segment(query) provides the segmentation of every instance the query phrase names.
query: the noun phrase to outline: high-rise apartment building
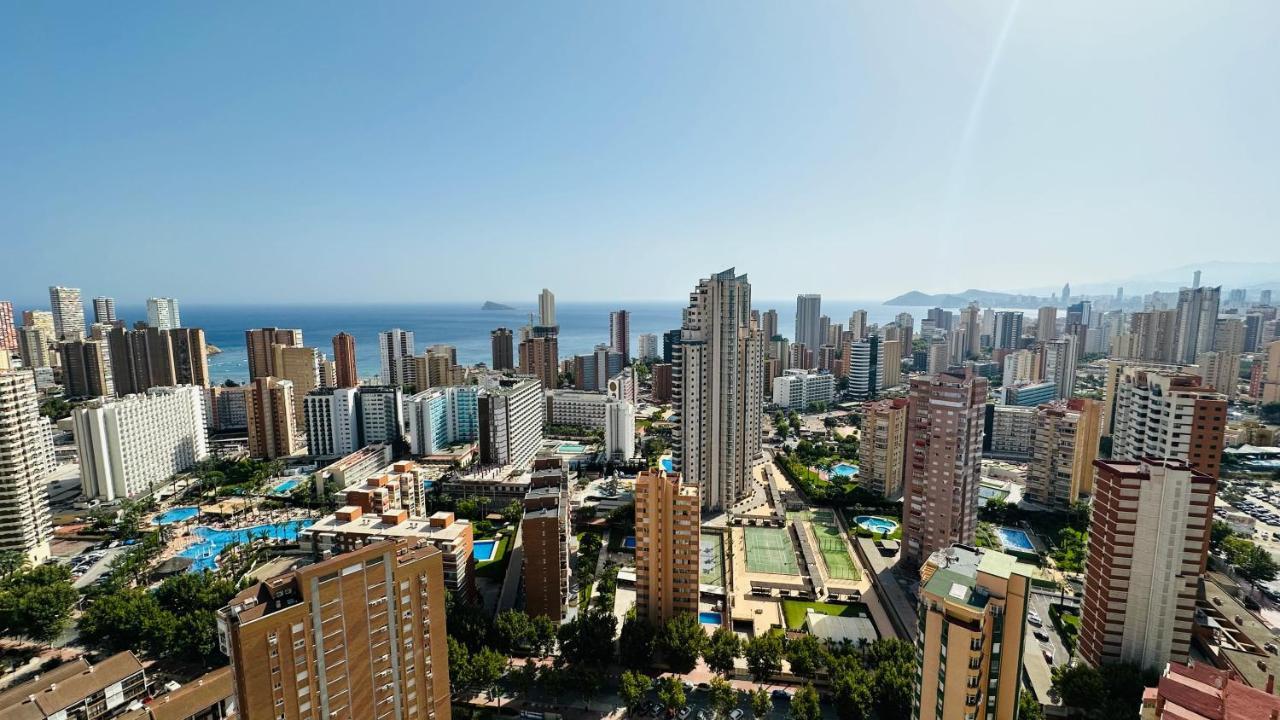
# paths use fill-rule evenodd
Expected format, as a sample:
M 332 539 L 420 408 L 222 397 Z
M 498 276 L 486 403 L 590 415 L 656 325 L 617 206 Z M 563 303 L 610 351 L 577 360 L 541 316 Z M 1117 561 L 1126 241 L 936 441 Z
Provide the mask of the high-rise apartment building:
M 778 322 L 778 313 L 776 309 L 770 309 L 761 314 L 761 325 L 762 333 L 766 342 L 771 340 L 779 335 Z
M 1068 401 L 1058 401 L 1036 407 L 1031 435 L 1031 449 L 1026 478 L 1025 498 L 1049 508 L 1065 510 L 1092 491 L 1093 461 L 1097 458 L 1101 427 L 1101 406 L 1096 400 L 1074 398 Z
M 1040 307 L 1037 313 L 1036 338 L 1041 342 L 1057 338 L 1057 308 L 1052 306 Z
M 1263 357 L 1254 361 L 1261 365 L 1261 371 L 1260 386 L 1257 393 L 1250 393 L 1260 398 L 1263 403 L 1280 402 L 1280 340 L 1268 343 L 1265 347 Z
M 1185 460 L 1197 471 L 1216 479 L 1219 475 L 1227 418 L 1225 396 L 1201 385 L 1198 375 L 1141 367 L 1123 367 L 1117 372 L 1113 402 L 1108 401 L 1112 412 L 1112 457 L 1121 460 L 1139 460 L 1145 457 Z
M 1246 332 L 1245 321 L 1237 316 L 1232 318 L 1221 318 L 1217 320 L 1214 339 L 1213 350 L 1220 352 L 1238 354 L 1245 352 L 1245 342 Z
M 848 390 L 852 399 L 862 401 L 874 399 L 882 388 L 885 371 L 885 357 L 882 351 L 882 341 L 877 335 L 870 335 L 865 339 L 851 343 L 846 349 L 850 356 L 848 383 Z
M 187 470 L 208 456 L 204 389 L 196 386 L 155 387 L 124 398 L 100 400 L 72 410 L 73 431 L 80 461 L 81 487 L 85 496 L 109 501 L 134 497 L 150 491 L 179 473 Z
M 16 552 L 37 564 L 49 558 L 52 535 L 46 478 L 56 467 L 50 422 L 40 412 L 40 401 L 33 373 L 26 370 L 0 371 L 0 492 L 0 552 Z
M 326 388 L 313 390 L 302 399 L 304 410 L 303 414 L 309 454 L 328 456 L 349 454 L 373 443 L 393 444 L 402 440 L 404 424 L 404 404 L 401 387 L 393 386 L 368 386 L 359 388 Z
M 981 308 L 975 301 L 960 310 L 960 326 L 964 331 L 964 344 L 962 356 L 958 359 L 961 361 L 978 357 L 981 353 Z
M 737 276 L 732 268 L 700 281 L 684 311 L 684 322 L 673 373 L 673 403 L 680 427 L 673 440 L 674 469 L 686 477 L 696 478 L 704 507 L 709 510 L 725 509 L 743 496 L 752 481 L 752 466 L 762 455 L 761 433 L 763 404 L 763 340 L 751 317 L 751 289 L 746 275 Z
M 531 617 L 543 616 L 558 622 L 564 618 L 569 596 L 570 558 L 569 540 L 571 531 L 567 473 L 561 460 L 557 458 L 536 458 L 530 480 L 531 488 L 523 499 L 524 514 L 521 521 L 523 557 L 524 610 Z
M 274 344 L 271 349 L 273 357 L 272 364 L 274 376 L 291 383 L 294 395 L 293 406 L 295 413 L 295 426 L 299 428 L 305 427 L 304 410 L 304 399 L 307 394 L 320 387 L 320 361 L 322 356 L 316 348 Z
M 19 341 L 14 319 L 12 301 L 0 301 L 0 352 L 11 352 L 19 350 Z
M 613 461 L 628 462 L 636 456 L 635 421 L 635 406 L 628 401 L 611 399 L 605 403 L 604 448 L 607 456 Z
M 513 334 L 511 329 L 504 327 L 500 327 L 491 331 L 491 369 L 498 371 L 509 371 L 515 369 L 514 356 Z
M 59 343 L 59 347 L 63 376 L 64 393 L 67 397 L 78 398 L 115 396 L 115 391 L 109 347 L 106 341 L 81 339 Z
M 256 329 L 246 330 L 245 333 L 250 379 L 277 375 L 274 360 L 273 345 L 282 345 L 290 347 L 299 347 L 303 345 L 302 331 L 298 329 L 285 329 L 269 327 Z
M 887 498 L 894 499 L 902 496 L 906 451 L 906 430 L 909 401 L 904 397 L 864 403 L 861 427 L 860 464 L 859 482 L 869 490 Z
M 247 404 L 248 388 L 244 386 L 213 386 L 206 389 L 206 425 L 210 432 L 247 429 Z
M 1184 288 L 1179 292 L 1177 310 L 1177 328 L 1174 349 L 1174 357 L 1176 361 L 1186 364 L 1194 363 L 1198 353 L 1209 350 L 1213 348 L 1220 301 L 1220 287 L 1208 287 Z
M 1042 370 L 1040 375 L 1045 381 L 1054 383 L 1058 399 L 1068 399 L 1073 397 L 1076 379 L 1077 359 L 1077 337 L 1068 333 L 1057 339 L 1041 343 Z
M 988 381 L 967 371 L 962 373 L 947 373 L 911 378 L 907 427 L 907 452 L 903 559 L 918 567 L 934 552 L 957 543 L 972 544 L 976 528 L 982 449 L 984 412 Z
M 535 377 L 516 377 L 487 378 L 477 399 L 478 411 L 480 462 L 487 465 L 523 465 L 533 459 L 542 443 L 545 412 L 545 404 L 541 381 Z
M 866 337 L 868 333 L 868 316 L 866 310 L 856 310 L 851 313 L 848 323 L 848 330 L 852 335 L 854 340 L 860 340 Z
M 1219 351 L 1201 352 L 1196 359 L 1196 371 L 1201 379 L 1201 384 L 1226 396 L 1229 400 L 1233 400 L 1238 394 L 1238 390 L 1240 366 L 1240 354 Z
M 1039 380 L 1040 370 L 1037 354 L 1030 350 L 1022 349 L 1011 352 L 1004 357 L 1004 363 L 1002 381 L 1002 386 L 1012 386 Z
M 658 348 L 658 338 L 656 334 L 652 333 L 641 333 L 637 339 L 637 352 L 640 360 L 646 362 L 651 362 L 660 359 Z
M 180 328 L 169 329 L 168 335 L 175 371 L 174 379 L 176 384 L 187 384 L 208 387 L 209 381 L 207 346 L 204 330 L 200 328 Z
M 142 392 L 151 387 L 185 385 L 209 386 L 207 348 L 203 329 L 197 328 L 181 328 L 166 330 L 148 326 L 132 330 L 117 326 L 111 328 L 106 335 L 111 364 L 115 394 L 121 396 Z
M 1035 568 L 997 551 L 957 544 L 932 552 L 921 567 L 917 652 L 920 664 L 916 676 L 912 719 L 924 720 L 1014 720 L 1018 717 L 1026 618 Z
M 166 297 L 153 297 L 146 300 L 147 315 L 147 324 L 152 327 L 166 330 L 170 330 L 182 327 L 179 303 L 178 299 Z M 299 336 L 298 343 L 302 342 Z
M 908 313 L 903 312 L 896 315 L 895 321 L 901 333 L 899 339 L 903 343 L 904 351 L 904 355 L 908 355 L 911 351 L 913 347 L 914 335 L 914 319 L 912 315 Z
M 478 386 L 449 386 L 429 389 L 405 399 L 405 410 L 408 421 L 411 453 L 418 456 L 439 454 L 454 444 L 476 442 L 479 436 Z
M 250 455 L 256 458 L 275 459 L 292 455 L 298 450 L 296 416 L 292 383 L 276 377 L 259 377 L 250 382 L 246 396 L 246 418 Z
M 353 336 L 345 332 L 340 332 L 332 338 L 332 342 L 335 373 L 335 386 L 339 388 L 353 388 L 359 385 L 355 340 Z
M 60 341 L 72 341 L 86 338 L 84 307 L 82 303 L 80 290 L 76 288 L 69 288 L 58 286 L 50 286 L 49 291 L 53 325 L 53 338 Z
M 539 296 L 538 304 L 539 310 L 539 321 L 538 325 L 549 328 L 557 328 L 556 307 L 554 294 L 549 289 L 543 288 Z
M 618 310 L 610 312 L 608 349 L 620 354 L 624 365 L 629 364 L 631 359 L 630 348 L 630 312 L 626 310 Z
M 1093 665 L 1119 662 L 1132 663 L 1147 671 L 1161 668 L 1170 661 L 1186 662 L 1190 649 L 1198 584 L 1206 556 L 1217 481 L 1179 460 L 1147 457 L 1140 460 L 1098 460 L 1091 515 L 1079 648 L 1082 658 Z
M 672 399 L 673 367 L 670 363 L 654 363 L 651 368 L 652 398 L 655 403 L 669 403 Z
M 886 340 L 881 343 L 879 354 L 881 358 L 880 389 L 884 390 L 896 387 L 901 384 L 902 372 L 902 354 L 904 345 L 902 340 Z
M 807 348 L 814 349 L 826 342 L 820 331 L 821 305 L 821 296 L 817 294 L 803 294 L 797 296 L 795 321 L 794 342 L 804 344 Z
M 266 580 L 242 591 L 217 613 L 219 646 L 230 658 L 238 712 L 242 717 L 299 720 L 314 718 L 346 718 L 352 720 L 449 720 L 451 711 L 445 618 L 445 592 L 441 551 L 429 544 L 399 540 L 371 544 Z
M 416 385 L 417 381 L 414 361 L 415 344 L 413 332 L 397 328 L 379 333 L 379 342 L 381 366 L 380 376 L 382 384 L 397 386 Z
M 698 487 L 682 482 L 680 474 L 656 470 L 642 471 L 637 477 L 635 485 L 636 539 L 636 614 L 656 627 L 661 627 L 679 613 L 698 613 L 700 570 L 700 504 Z
M 519 348 L 519 372 L 537 377 L 548 390 L 558 387 L 559 373 L 558 337 L 554 334 L 543 336 L 531 336 L 521 341 Z
M 992 345 L 994 349 L 1017 350 L 1020 346 L 1024 315 L 1019 311 L 1002 311 L 995 313 Z
M 937 374 L 948 371 L 949 363 L 949 348 L 947 342 L 935 341 L 930 343 L 927 349 L 927 363 L 926 372 L 929 374 Z
M 114 298 L 101 296 L 93 298 L 92 302 L 95 324 L 110 325 L 114 325 L 117 321 L 115 302 Z

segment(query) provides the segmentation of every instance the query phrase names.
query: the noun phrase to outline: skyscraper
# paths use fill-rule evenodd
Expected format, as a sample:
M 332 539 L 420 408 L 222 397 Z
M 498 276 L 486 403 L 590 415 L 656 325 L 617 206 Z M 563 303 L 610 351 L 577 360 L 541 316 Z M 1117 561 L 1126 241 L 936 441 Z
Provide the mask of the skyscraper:
M 539 308 L 539 325 L 546 327 L 557 327 L 555 299 L 554 295 L 549 289 L 543 288 L 539 296 L 538 304 Z
M 515 366 L 514 355 L 513 334 L 510 328 L 500 327 L 491 331 L 491 369 L 498 371 L 506 371 L 513 370 Z
M 1162 668 L 1170 661 L 1185 662 L 1189 653 L 1195 613 L 1197 585 L 1207 555 L 1216 481 L 1179 460 L 1148 457 L 1140 460 L 1098 460 L 1091 516 L 1079 647 L 1082 658 L 1094 665 L 1119 662 L 1132 663 L 1147 671 Z
M 1062 288 L 1061 297 L 1061 304 L 1068 304 L 1071 297 L 1070 284 L 1066 283 Z
M 250 379 L 275 375 L 273 345 L 278 344 L 293 347 L 301 347 L 303 343 L 302 331 L 298 329 L 284 329 L 272 327 L 246 330 L 245 333 Z
M 1112 458 L 1137 460 L 1146 457 L 1186 460 L 1194 470 L 1216 479 L 1219 474 L 1227 420 L 1225 396 L 1201 385 L 1198 375 L 1167 370 L 1128 366 L 1116 370 L 1115 391 L 1107 398 L 1112 424 Z
M 523 546 L 524 610 L 531 617 L 544 616 L 558 623 L 563 619 L 569 595 L 569 572 L 570 560 L 569 541 L 571 530 L 567 473 L 560 458 L 541 458 L 535 458 L 530 482 L 531 488 L 523 500 L 524 514 L 521 521 L 521 531 Z
M 51 310 L 54 326 L 54 336 L 56 340 L 78 340 L 85 338 L 85 321 L 84 310 L 79 289 L 55 286 L 49 288 Z
M 803 344 L 810 349 L 815 349 L 824 343 L 825 339 L 821 336 L 819 325 L 821 314 L 821 296 L 817 294 L 802 294 L 797 296 L 795 321 L 794 342 Z
M 292 405 L 295 415 L 295 426 L 300 429 L 305 427 L 304 399 L 308 393 L 320 387 L 320 360 L 322 356 L 316 348 L 306 347 L 296 347 L 277 344 L 272 345 L 274 377 L 290 382 L 293 393 L 293 401 Z
M 541 445 L 546 408 L 541 381 L 532 377 L 503 377 L 486 381 L 478 398 L 479 439 L 480 463 L 488 465 L 511 465 L 520 466 L 532 460 Z
M 354 337 L 346 332 L 340 332 L 332 338 L 332 342 L 335 371 L 335 379 L 336 387 L 343 388 L 353 388 L 358 386 L 359 382 Z
M 698 487 L 682 483 L 680 474 L 657 469 L 641 471 L 635 480 L 636 588 L 636 614 L 655 627 L 661 627 L 679 613 L 698 613 L 700 553 L 700 505 Z
M 863 340 L 851 343 L 846 349 L 850 356 L 848 389 L 853 399 L 863 401 L 875 398 L 882 387 L 885 370 L 882 343 L 878 336 L 872 335 Z
M 182 327 L 178 299 L 166 297 L 153 297 L 147 299 L 147 325 L 162 329 L 172 329 Z
M 626 310 L 618 310 L 610 312 L 609 349 L 621 354 L 624 365 L 630 364 L 631 357 L 630 350 L 630 312 Z
M 763 403 L 763 340 L 751 317 L 751 289 L 746 275 L 736 276 L 732 268 L 700 281 L 684 311 L 684 321 L 673 374 L 673 403 L 680 427 L 673 440 L 674 468 L 685 477 L 696 479 L 705 509 L 722 510 L 743 496 L 750 483 L 753 463 L 761 456 L 761 430 Z
M 1002 311 L 995 313 L 992 345 L 994 349 L 1015 350 L 1019 348 L 1022 334 L 1023 318 L 1023 313 L 1019 311 Z
M 10 352 L 19 350 L 19 340 L 14 321 L 12 301 L 0 301 L 0 352 L 6 351 Z
M 873 492 L 886 498 L 895 499 L 902 495 L 906 449 L 906 430 L 909 402 L 905 397 L 881 400 L 864 404 L 861 428 L 861 442 L 859 482 Z
M 1017 561 L 1015 556 L 959 544 L 942 548 L 931 554 L 921 568 L 917 653 L 920 664 L 916 676 L 912 717 L 921 720 L 1014 720 L 1019 714 L 1026 617 L 1035 567 Z
M 558 339 L 554 333 L 546 336 L 531 336 L 521 342 L 519 348 L 519 369 L 522 374 L 531 375 L 538 378 L 546 389 L 554 389 L 558 386 L 559 374 Z
M 639 359 L 645 362 L 650 362 L 661 359 L 658 349 L 658 338 L 656 334 L 650 333 L 641 333 L 637 339 L 637 349 Z
M 217 614 L 219 646 L 229 655 L 239 717 L 284 720 L 315 718 L 449 720 L 451 713 L 445 615 L 445 589 L 442 552 L 425 541 L 390 540 L 367 545 L 263 581 L 238 593 Z
M 867 311 L 863 310 L 856 310 L 851 313 L 848 324 L 848 330 L 856 341 L 867 337 L 868 321 Z
M 776 309 L 770 309 L 761 314 L 762 333 L 766 342 L 770 341 L 779 334 L 778 327 L 778 314 Z
M 246 417 L 248 429 L 249 452 L 252 457 L 270 459 L 290 456 L 298 449 L 292 384 L 288 381 L 273 377 L 259 377 L 251 381 L 246 396 Z
M 74 398 L 107 397 L 115 395 L 110 354 L 107 342 L 99 340 L 86 340 L 82 339 L 60 343 L 59 349 L 63 370 L 63 381 L 66 396 Z
M 1040 342 L 1057 338 L 1056 324 L 1057 320 L 1057 308 L 1052 306 L 1040 307 L 1037 314 L 1036 337 Z
M 1053 509 L 1067 510 L 1085 494 L 1092 491 L 1093 462 L 1097 457 L 1100 438 L 1101 409 L 1098 401 L 1081 398 L 1039 405 L 1035 411 L 1031 439 L 1031 449 L 1026 478 L 1025 498 Z
M 380 376 L 382 384 L 398 386 L 415 385 L 416 379 L 413 359 L 415 352 L 414 332 L 396 328 L 379 333 L 379 342 L 381 366 Z
M 1238 393 L 1240 362 L 1240 355 L 1235 353 L 1213 351 L 1200 353 L 1196 360 L 1197 372 L 1200 376 L 1202 385 L 1213 389 L 1223 394 L 1230 400 L 1235 399 Z
M 1177 308 L 1177 326 L 1174 353 L 1175 361 L 1185 364 L 1193 364 L 1199 352 L 1211 350 L 1214 346 L 1215 331 L 1220 301 L 1220 286 L 1216 287 L 1206 287 L 1184 288 L 1180 290 Z
M 101 297 L 96 297 L 92 299 L 95 324 L 111 325 L 116 323 L 117 319 L 114 299 L 110 297 Z
M 1077 343 L 1075 335 L 1065 335 L 1060 338 L 1042 343 L 1041 348 L 1043 365 L 1041 375 L 1044 380 L 1055 384 L 1058 399 L 1068 399 L 1073 396 L 1076 378 L 1077 356 Z
M 972 544 L 976 528 L 983 435 L 984 412 L 988 381 L 967 371 L 962 373 L 945 372 L 911 379 L 907 428 L 907 453 L 903 559 L 918 567 L 934 552 L 957 543 Z
M 0 508 L 0 551 L 19 553 L 36 564 L 49 558 L 52 532 L 45 479 L 56 467 L 50 422 L 40 413 L 40 402 L 33 373 L 25 370 L 0 371 L 0 427 L 5 428 L 0 434 Z

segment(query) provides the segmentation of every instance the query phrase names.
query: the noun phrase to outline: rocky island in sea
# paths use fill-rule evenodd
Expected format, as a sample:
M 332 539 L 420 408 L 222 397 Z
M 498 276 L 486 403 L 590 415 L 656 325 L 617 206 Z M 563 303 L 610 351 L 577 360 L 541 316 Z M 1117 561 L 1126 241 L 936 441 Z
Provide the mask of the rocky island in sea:
M 486 301 L 482 306 L 481 310 L 488 311 L 514 311 L 514 308 L 506 305 L 490 301 Z

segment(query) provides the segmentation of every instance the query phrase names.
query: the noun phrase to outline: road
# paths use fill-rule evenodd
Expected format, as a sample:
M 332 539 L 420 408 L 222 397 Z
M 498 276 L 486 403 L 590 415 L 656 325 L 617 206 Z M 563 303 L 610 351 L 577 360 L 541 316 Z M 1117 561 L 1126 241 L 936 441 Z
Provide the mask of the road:
M 1065 645 L 1052 624 L 1049 612 L 1050 605 L 1059 603 L 1059 596 L 1036 592 L 1030 595 L 1030 610 L 1037 612 L 1043 624 L 1038 628 L 1028 623 L 1026 630 L 1023 657 L 1023 664 L 1035 695 L 1040 702 L 1047 704 L 1054 704 L 1049 695 L 1052 676 L 1052 666 L 1065 664 L 1070 659 Z M 1045 659 L 1040 640 L 1033 634 L 1038 630 L 1043 630 L 1049 637 L 1048 643 L 1053 649 L 1053 661 L 1052 665 Z M 1076 605 L 1078 601 L 1068 596 L 1065 604 Z

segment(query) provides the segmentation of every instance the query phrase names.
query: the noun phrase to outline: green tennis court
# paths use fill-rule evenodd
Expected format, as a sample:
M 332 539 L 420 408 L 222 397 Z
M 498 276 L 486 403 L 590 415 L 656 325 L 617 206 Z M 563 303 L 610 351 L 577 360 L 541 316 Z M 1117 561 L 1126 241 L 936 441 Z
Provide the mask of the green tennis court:
M 812 512 L 810 521 L 829 575 L 832 579 L 855 580 L 860 579 L 860 574 L 849 553 L 839 527 L 831 510 L 819 509 Z
M 788 528 L 756 527 L 744 527 L 747 569 L 752 572 L 776 574 L 799 575 L 799 570 Z

